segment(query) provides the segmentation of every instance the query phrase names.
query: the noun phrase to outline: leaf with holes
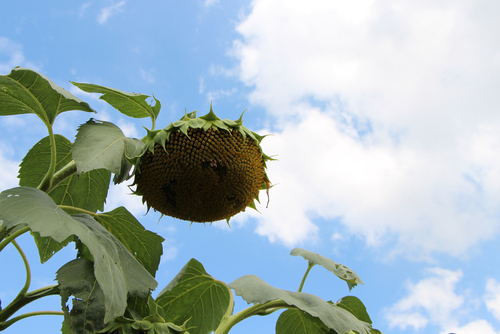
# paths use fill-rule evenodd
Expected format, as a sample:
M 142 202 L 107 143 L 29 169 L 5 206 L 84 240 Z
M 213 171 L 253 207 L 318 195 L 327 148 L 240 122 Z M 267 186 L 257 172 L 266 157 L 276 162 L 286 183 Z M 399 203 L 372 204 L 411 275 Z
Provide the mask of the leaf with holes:
M 93 262 L 87 259 L 81 258 L 67 263 L 58 270 L 56 276 L 61 294 L 61 302 L 64 313 L 65 320 L 65 324 L 71 333 L 80 333 L 91 334 L 104 328 L 105 299 L 103 292 L 95 278 Z M 66 304 L 70 296 L 74 296 L 70 312 Z
M 294 248 L 290 254 L 294 256 L 300 255 L 311 263 L 320 265 L 324 267 L 333 273 L 338 277 L 343 280 L 347 283 L 350 290 L 358 284 L 363 284 L 361 279 L 354 271 L 347 267 L 330 259 L 323 256 L 319 254 L 308 251 L 304 249 L 298 248 Z
M 371 329 L 370 324 L 359 320 L 352 314 L 344 309 L 335 305 L 330 304 L 318 297 L 313 295 L 300 292 L 292 292 L 276 288 L 268 284 L 258 277 L 253 275 L 246 275 L 236 280 L 228 285 L 229 288 L 234 289 L 236 294 L 240 296 L 246 301 L 254 304 L 258 303 L 263 304 L 269 301 L 278 299 L 283 301 L 287 304 L 295 307 L 308 313 L 312 316 L 317 317 L 328 327 L 340 334 L 348 333 L 349 331 L 354 330 L 361 334 L 368 334 Z

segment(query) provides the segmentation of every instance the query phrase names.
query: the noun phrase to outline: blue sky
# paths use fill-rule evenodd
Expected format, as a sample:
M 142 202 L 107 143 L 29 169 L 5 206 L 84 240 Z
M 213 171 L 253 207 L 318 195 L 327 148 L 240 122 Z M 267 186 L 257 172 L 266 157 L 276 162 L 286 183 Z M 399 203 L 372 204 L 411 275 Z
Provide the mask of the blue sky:
M 428 1 L 334 0 L 176 1 L 90 1 L 9 1 L 0 10 L 0 74 L 5 75 L 16 65 L 36 69 L 84 100 L 99 112 L 95 117 L 116 123 L 130 136 L 141 138 L 149 121 L 127 119 L 94 96 L 77 90 L 68 81 L 96 83 L 128 91 L 154 95 L 163 103 L 158 126 L 180 119 L 186 109 L 207 113 L 211 99 L 219 117 L 237 119 L 245 108 L 245 125 L 260 134 L 274 133 L 261 142 L 265 152 L 280 160 L 268 163 L 270 180 L 277 185 L 271 189 L 269 208 L 259 206 L 260 214 L 249 210 L 233 218 L 231 230 L 223 222 L 204 226 L 167 218 L 146 210 L 137 197 L 127 195 L 126 185 L 112 188 L 105 210 L 124 204 L 145 226 L 166 238 L 162 262 L 156 278 L 163 288 L 191 257 L 200 260 L 211 275 L 228 283 L 245 274 L 255 274 L 276 287 L 296 291 L 306 266 L 305 261 L 288 255 L 292 248 L 301 247 L 327 256 L 354 269 L 366 283 L 350 292 L 366 304 L 375 326 L 386 333 L 500 333 L 500 269 L 496 266 L 500 221 L 500 116 L 499 110 L 500 44 L 499 3 L 484 0 Z M 43 125 L 33 116 L 17 116 L 0 118 L 0 190 L 16 186 L 17 165 L 30 147 L 47 134 Z M 33 266 L 33 289 L 52 284 L 57 269 L 75 255 L 69 247 L 41 266 L 37 262 L 36 248 L 28 235 L 19 239 Z M 15 297 L 24 280 L 24 271 L 13 246 L 0 253 L 1 274 L 0 298 L 4 304 Z M 349 294 L 346 285 L 321 268 L 314 268 L 303 290 L 334 301 Z M 62 319 L 48 316 L 14 324 L 6 333 L 22 333 L 37 325 L 41 334 L 59 330 Z M 76 127 L 89 118 L 85 113 L 69 112 L 56 119 L 55 130 L 73 141 Z M 232 333 L 273 332 L 276 316 L 248 320 L 233 329 Z M 60 308 L 56 298 L 28 307 L 26 311 Z M 247 304 L 237 297 L 236 310 Z

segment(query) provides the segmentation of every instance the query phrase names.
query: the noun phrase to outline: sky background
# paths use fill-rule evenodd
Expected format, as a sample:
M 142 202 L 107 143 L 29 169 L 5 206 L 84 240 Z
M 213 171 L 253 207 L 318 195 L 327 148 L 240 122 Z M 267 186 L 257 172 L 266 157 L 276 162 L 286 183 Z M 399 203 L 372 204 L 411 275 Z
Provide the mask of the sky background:
M 138 197 L 128 195 L 126 184 L 111 189 L 105 211 L 124 204 L 146 228 L 165 237 L 163 258 L 157 276 L 160 292 L 191 257 L 201 261 L 209 274 L 227 283 L 247 274 L 255 274 L 273 286 L 296 291 L 308 262 L 288 254 L 296 246 L 324 255 L 355 270 L 365 282 L 349 293 L 346 284 L 319 266 L 313 269 L 303 290 L 333 301 L 350 294 L 359 297 L 366 305 L 375 327 L 386 333 L 432 333 L 487 334 L 500 333 L 500 270 L 498 264 L 500 221 L 500 22 L 500 2 L 488 0 L 351 0 L 298 0 L 76 1 L 0 1 L 0 75 L 7 75 L 15 65 L 36 69 L 98 110 L 94 118 L 115 122 L 128 136 L 142 138 L 150 120 L 127 119 L 93 94 L 81 92 L 68 81 L 96 83 L 126 91 L 153 95 L 163 103 L 157 128 L 179 119 L 186 110 L 206 114 L 211 100 L 218 117 L 237 119 L 245 108 L 245 126 L 261 134 L 273 133 L 261 142 L 265 153 L 280 160 L 268 163 L 268 175 L 276 186 L 271 189 L 269 207 L 258 206 L 260 214 L 250 209 L 232 218 L 230 230 L 224 222 L 209 225 L 191 224 L 147 211 Z M 33 114 L 0 118 L 0 191 L 16 186 L 18 165 L 31 146 L 47 135 L 45 127 Z M 53 284 L 56 270 L 76 254 L 69 246 L 41 266 L 32 238 L 25 234 L 19 240 L 31 263 L 34 289 Z M 17 295 L 24 282 L 24 266 L 14 247 L 7 247 L 0 255 L 0 298 L 4 306 Z M 61 327 L 62 317 L 46 316 L 20 321 L 5 333 L 29 333 L 35 325 L 38 333 L 56 333 Z M 248 319 L 232 329 L 231 334 L 273 333 L 277 315 Z M 89 114 L 69 111 L 56 118 L 55 131 L 74 141 L 77 126 L 87 121 Z M 60 310 L 60 300 L 56 297 L 43 299 L 21 311 Z M 236 296 L 236 312 L 247 304 Z

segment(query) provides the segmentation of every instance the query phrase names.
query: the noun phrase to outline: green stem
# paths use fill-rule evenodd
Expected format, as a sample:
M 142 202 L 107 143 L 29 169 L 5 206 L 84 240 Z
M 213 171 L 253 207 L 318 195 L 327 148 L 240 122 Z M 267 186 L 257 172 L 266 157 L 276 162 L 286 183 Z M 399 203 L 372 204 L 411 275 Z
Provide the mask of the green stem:
M 156 118 L 154 117 L 152 117 L 152 127 L 151 131 L 154 131 L 155 130 L 156 122 Z
M 17 238 L 19 236 L 31 230 L 30 229 L 29 227 L 25 227 L 23 228 L 22 228 L 5 238 L 1 243 L 0 241 L 0 252 L 11 242 Z
M 38 311 L 34 312 L 30 312 L 16 317 L 8 321 L 4 322 L 0 322 L 0 331 L 4 330 L 16 322 L 23 319 L 34 316 L 45 315 L 60 315 L 64 316 L 64 313 L 60 311 Z
M 72 160 L 65 166 L 58 171 L 53 175 L 51 185 L 49 189 L 47 189 L 47 193 L 48 193 L 54 189 L 59 183 L 68 177 L 76 173 L 77 169 L 76 164 L 74 160 Z
M 63 209 L 76 211 L 87 214 L 93 216 L 97 216 L 98 214 L 94 212 L 80 208 L 66 205 L 58 205 L 59 208 Z
M 26 272 L 26 279 L 24 287 L 21 290 L 16 298 L 21 297 L 19 296 L 24 297 L 29 289 L 31 281 L 31 272 L 28 260 L 21 248 L 15 240 L 12 240 L 12 243 L 15 247 L 21 256 L 23 260 L 25 266 Z
M 31 281 L 31 272 L 28 260 L 21 248 L 15 240 L 16 237 L 30 230 L 27 226 L 14 233 L 5 239 L 0 245 L 1 249 L 5 247 L 3 244 L 7 242 L 12 242 L 22 258 L 26 269 L 26 280 L 24 286 L 14 300 L 8 305 L 4 309 L 0 310 L 0 331 L 4 328 L 19 320 L 23 317 L 18 317 L 4 323 L 2 323 L 24 306 L 40 298 L 50 295 L 55 295 L 61 293 L 57 285 L 55 285 L 46 287 L 29 292 L 28 291 Z
M 243 310 L 223 321 L 221 323 L 214 333 L 215 334 L 226 334 L 230 331 L 233 326 L 242 321 L 254 315 L 264 315 L 269 314 L 266 312 L 272 309 L 274 313 L 274 311 L 281 308 L 289 308 L 294 307 L 287 304 L 283 301 L 279 299 L 271 301 L 262 304 L 256 304 L 244 310 Z
M 47 192 L 47 190 L 51 188 L 52 182 L 53 177 L 55 172 L 57 160 L 57 157 L 55 137 L 53 132 L 52 125 L 47 124 L 49 135 L 51 151 L 51 157 L 50 162 L 49 169 L 41 182 L 37 188 L 42 191 Z
M 306 271 L 304 275 L 298 290 L 298 292 L 302 292 L 302 289 L 304 285 L 306 279 L 310 271 L 315 264 L 309 261 L 307 270 Z
M 60 291 L 58 285 L 52 285 L 32 291 L 27 293 L 21 298 L 17 297 L 8 305 L 4 309 L 0 311 L 0 327 L 2 322 L 6 320 L 20 309 L 26 305 L 40 298 L 52 295 L 56 295 L 60 294 Z

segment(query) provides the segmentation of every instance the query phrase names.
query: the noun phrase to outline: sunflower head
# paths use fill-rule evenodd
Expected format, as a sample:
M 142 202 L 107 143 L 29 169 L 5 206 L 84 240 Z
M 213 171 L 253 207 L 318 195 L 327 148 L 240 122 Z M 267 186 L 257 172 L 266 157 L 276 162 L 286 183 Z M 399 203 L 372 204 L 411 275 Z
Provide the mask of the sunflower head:
M 236 121 L 218 118 L 214 113 L 211 105 L 209 114 L 196 118 L 196 112 L 187 113 L 178 121 L 170 124 L 164 129 L 150 132 L 142 155 L 137 162 L 135 176 L 136 192 L 143 196 L 143 200 L 148 206 L 166 215 L 193 222 L 212 222 L 229 218 L 249 207 L 255 208 L 255 202 L 261 189 L 269 189 L 270 183 L 265 172 L 266 162 L 272 159 L 263 153 L 259 143 L 264 137 L 252 132 L 243 126 L 242 116 Z

